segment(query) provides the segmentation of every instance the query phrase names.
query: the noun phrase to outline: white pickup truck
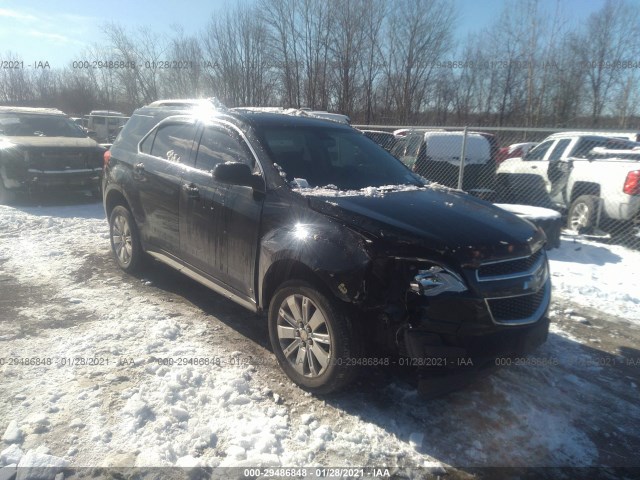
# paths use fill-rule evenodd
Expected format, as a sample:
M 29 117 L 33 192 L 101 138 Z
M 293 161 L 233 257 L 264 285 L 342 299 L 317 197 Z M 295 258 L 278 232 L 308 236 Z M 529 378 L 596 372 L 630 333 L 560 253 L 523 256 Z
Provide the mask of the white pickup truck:
M 578 231 L 587 231 L 605 224 L 607 220 L 621 221 L 631 226 L 640 224 L 640 149 L 640 145 L 625 138 L 580 132 L 568 132 L 551 135 L 523 157 L 505 160 L 497 170 L 497 186 L 499 198 L 504 202 L 528 204 L 567 211 L 567 228 Z

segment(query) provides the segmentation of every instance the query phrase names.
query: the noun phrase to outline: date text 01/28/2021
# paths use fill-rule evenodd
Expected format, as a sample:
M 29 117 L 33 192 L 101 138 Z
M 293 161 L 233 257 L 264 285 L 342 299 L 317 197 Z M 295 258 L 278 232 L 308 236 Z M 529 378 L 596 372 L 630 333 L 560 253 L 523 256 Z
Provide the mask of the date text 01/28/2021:
M 369 478 L 373 479 L 380 478 L 390 478 L 390 472 L 387 468 L 365 467 L 346 467 L 326 468 L 322 467 L 314 468 L 298 467 L 290 468 L 278 467 L 270 468 L 245 468 L 242 475 L 246 478 L 254 478 L 259 477 L 272 478 L 285 478 L 289 477 L 294 478 L 357 478 Z

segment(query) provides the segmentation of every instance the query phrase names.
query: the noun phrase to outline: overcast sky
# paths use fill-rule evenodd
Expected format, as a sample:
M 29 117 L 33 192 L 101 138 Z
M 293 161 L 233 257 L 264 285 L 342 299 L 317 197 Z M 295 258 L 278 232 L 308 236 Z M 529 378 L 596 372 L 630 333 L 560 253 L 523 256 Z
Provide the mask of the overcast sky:
M 48 61 L 52 68 L 60 68 L 75 60 L 82 60 L 82 51 L 93 42 L 104 43 L 103 26 L 109 22 L 115 22 L 130 28 L 146 25 L 158 32 L 173 32 L 172 26 L 179 25 L 187 32 L 191 31 L 198 32 L 203 29 L 214 11 L 221 8 L 234 6 L 236 2 L 225 0 L 194 0 L 180 1 L 158 0 L 67 0 L 56 2 L 48 0 L 22 0 L 18 1 L 0 0 L 0 58 L 5 58 L 8 51 L 21 56 L 26 64 Z M 469 33 L 493 26 L 506 3 L 522 4 L 522 0 L 448 0 L 458 14 L 455 33 L 458 40 L 464 41 Z M 560 7 L 571 22 L 583 22 L 589 14 L 602 7 L 604 0 L 560 0 Z M 556 11 L 556 0 L 542 0 L 543 9 L 552 14 Z

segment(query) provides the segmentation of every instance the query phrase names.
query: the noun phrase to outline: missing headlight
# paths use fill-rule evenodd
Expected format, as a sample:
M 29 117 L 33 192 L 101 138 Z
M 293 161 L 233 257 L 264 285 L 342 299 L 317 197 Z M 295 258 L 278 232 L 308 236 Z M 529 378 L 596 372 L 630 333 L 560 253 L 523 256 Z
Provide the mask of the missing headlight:
M 434 296 L 446 292 L 465 292 L 467 289 L 462 279 L 456 274 L 438 266 L 434 266 L 426 270 L 419 270 L 410 283 L 410 287 L 411 291 L 420 295 L 429 296 Z

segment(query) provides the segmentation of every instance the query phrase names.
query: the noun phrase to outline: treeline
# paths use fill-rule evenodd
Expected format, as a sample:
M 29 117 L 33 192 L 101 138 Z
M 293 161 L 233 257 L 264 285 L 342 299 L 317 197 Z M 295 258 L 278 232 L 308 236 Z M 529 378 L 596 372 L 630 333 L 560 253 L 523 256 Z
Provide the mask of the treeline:
M 94 45 L 63 69 L 0 68 L 0 104 L 55 106 L 69 113 L 82 114 L 94 109 L 113 109 L 130 113 L 133 109 L 160 98 L 216 97 L 228 106 L 268 106 L 307 107 L 349 114 L 354 123 L 562 127 L 591 126 L 639 129 L 640 79 L 640 5 L 608 0 L 584 22 L 575 26 L 569 13 L 563 13 L 561 0 L 554 11 L 544 11 L 539 0 L 507 2 L 503 12 L 496 12 L 496 23 L 460 42 L 454 39 L 458 15 L 447 0 L 257 0 L 213 13 L 204 31 L 188 32 L 176 26 L 169 33 L 145 29 L 133 31 L 112 23 L 105 28 L 106 43 Z M 7 64 L 23 61 L 9 52 L 2 59 Z

